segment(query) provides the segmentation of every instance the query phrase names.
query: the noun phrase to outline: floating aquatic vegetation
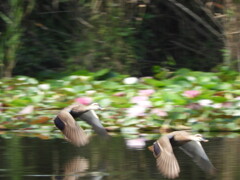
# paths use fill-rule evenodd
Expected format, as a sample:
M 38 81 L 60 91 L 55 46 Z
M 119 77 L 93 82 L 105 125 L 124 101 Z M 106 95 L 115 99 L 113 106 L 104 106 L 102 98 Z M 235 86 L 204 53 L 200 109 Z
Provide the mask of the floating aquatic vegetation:
M 0 80 L 0 129 L 41 129 L 46 126 L 49 131 L 54 129 L 52 119 L 59 110 L 75 102 L 86 104 L 97 102 L 107 110 L 97 112 L 105 126 L 110 130 L 119 130 L 123 128 L 133 127 L 139 130 L 151 130 L 166 125 L 172 128 L 187 126 L 197 130 L 203 130 L 207 131 L 211 130 L 238 131 L 240 122 L 239 104 L 240 90 L 239 75 L 229 77 L 225 74 L 220 72 L 216 73 L 200 72 L 181 69 L 172 73 L 168 79 L 159 79 L 152 77 L 143 77 L 139 78 L 120 75 L 104 79 L 104 72 L 98 73 L 89 73 L 84 75 L 78 74 L 67 76 L 58 80 L 48 80 L 44 82 L 40 82 L 36 79 L 24 76 L 18 76 L 11 78 Z M 86 124 L 82 127 L 88 127 Z

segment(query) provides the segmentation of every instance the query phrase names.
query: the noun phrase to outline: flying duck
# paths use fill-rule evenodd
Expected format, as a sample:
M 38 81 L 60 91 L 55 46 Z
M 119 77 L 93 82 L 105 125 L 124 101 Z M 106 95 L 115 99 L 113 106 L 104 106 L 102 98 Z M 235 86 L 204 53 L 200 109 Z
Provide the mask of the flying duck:
M 173 149 L 174 147 L 178 147 L 189 156 L 190 156 L 197 165 L 204 171 L 212 175 L 216 174 L 215 173 L 215 168 L 212 164 L 205 152 L 200 142 L 201 141 L 206 142 L 209 140 L 204 139 L 201 134 L 197 134 L 193 135 L 185 131 L 177 131 L 164 135 L 154 142 L 153 145 L 148 147 L 150 151 L 152 151 L 154 156 L 156 159 L 156 164 L 158 169 L 161 173 L 161 174 L 167 178 L 172 179 L 178 177 L 180 172 L 180 168 L 177 160 L 174 154 Z
M 92 126 L 92 127 L 96 133 L 103 136 L 107 136 L 108 134 L 106 130 L 104 128 L 94 110 L 98 110 L 103 109 L 97 103 L 93 103 L 93 104 L 86 106 L 85 106 L 81 104 L 75 104 L 67 107 L 60 111 L 54 119 L 54 122 L 56 126 L 64 135 L 67 140 L 73 144 L 77 146 L 81 146 L 86 145 L 89 141 L 89 137 L 84 131 L 77 123 L 74 118 L 79 118 L 84 121 L 85 121 Z

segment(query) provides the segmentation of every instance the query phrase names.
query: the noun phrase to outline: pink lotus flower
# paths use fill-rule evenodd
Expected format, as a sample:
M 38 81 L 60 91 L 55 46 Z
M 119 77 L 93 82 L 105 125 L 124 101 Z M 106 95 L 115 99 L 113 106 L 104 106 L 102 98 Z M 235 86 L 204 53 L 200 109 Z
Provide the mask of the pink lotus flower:
M 140 101 L 136 104 L 139 106 L 147 108 L 152 107 L 152 102 L 147 100 L 145 101 Z
M 136 97 L 132 97 L 130 101 L 133 103 L 137 104 L 137 105 L 145 108 L 152 107 L 152 103 L 147 96 L 134 96 Z
M 228 108 L 232 107 L 233 103 L 231 102 L 224 102 L 223 104 L 222 102 L 222 107 L 227 108 Z
M 88 105 L 92 103 L 92 98 L 88 97 L 79 97 L 81 98 L 77 98 L 76 97 L 75 102 L 85 105 Z
M 146 96 L 136 96 L 132 97 L 130 101 L 133 103 L 136 103 L 137 104 L 142 101 L 148 101 L 148 97 Z
M 186 107 L 192 109 L 197 110 L 201 109 L 202 106 L 200 104 L 196 103 L 191 103 L 187 105 L 186 106 Z
M 184 96 L 190 98 L 192 98 L 196 97 L 201 94 L 201 92 L 196 90 L 188 90 L 184 92 L 183 95 Z
M 29 105 L 25 107 L 19 112 L 17 113 L 20 115 L 24 115 L 33 113 L 34 109 L 34 106 L 33 105 Z
M 137 106 L 134 106 L 130 108 L 127 109 L 127 116 L 132 117 L 146 116 L 145 115 L 146 108 L 141 106 L 135 105 Z
M 139 90 L 139 93 L 137 93 L 141 96 L 150 96 L 156 91 L 152 89 L 147 89 L 145 90 Z
M 164 117 L 168 115 L 169 114 L 165 111 L 161 109 L 157 108 L 153 109 L 151 111 L 152 114 L 155 114 L 159 116 Z

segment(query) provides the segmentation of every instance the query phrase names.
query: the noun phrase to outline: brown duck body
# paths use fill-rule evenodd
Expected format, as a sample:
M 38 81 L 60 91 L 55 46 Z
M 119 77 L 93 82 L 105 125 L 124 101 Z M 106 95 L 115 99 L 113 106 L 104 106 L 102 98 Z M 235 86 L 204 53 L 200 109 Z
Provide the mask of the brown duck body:
M 94 110 L 99 109 L 101 109 L 99 105 L 95 103 L 94 104 L 87 106 L 82 105 L 78 104 L 72 105 L 60 111 L 54 120 L 54 122 L 57 128 L 60 129 L 65 136 L 67 140 L 77 146 L 82 146 L 88 143 L 89 141 L 89 137 L 84 131 L 77 123 L 74 118 L 80 118 L 80 119 L 85 121 L 93 127 L 93 128 L 98 134 L 103 135 L 107 135 L 106 131 L 102 125 Z
M 177 160 L 174 154 L 173 149 L 174 147 L 178 147 L 182 150 L 189 156 L 193 159 L 193 160 L 201 169 L 210 174 L 214 174 L 215 170 L 214 166 L 212 164 L 206 154 L 199 141 L 204 141 L 206 142 L 208 140 L 203 139 L 201 135 L 200 134 L 192 135 L 189 133 L 185 131 L 177 131 L 170 133 L 159 138 L 153 145 L 149 147 L 149 150 L 153 152 L 153 154 L 156 159 L 156 163 L 157 167 L 162 174 L 166 177 L 170 179 L 173 179 L 179 176 L 180 170 L 180 168 Z

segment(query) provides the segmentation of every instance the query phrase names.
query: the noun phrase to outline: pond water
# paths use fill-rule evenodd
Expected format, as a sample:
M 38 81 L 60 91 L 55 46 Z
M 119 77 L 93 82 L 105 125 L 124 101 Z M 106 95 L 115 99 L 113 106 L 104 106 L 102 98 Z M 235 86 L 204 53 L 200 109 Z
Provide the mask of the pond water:
M 153 140 L 146 141 L 145 147 L 136 147 L 131 143 L 127 143 L 126 138 L 122 135 L 116 135 L 108 139 L 103 139 L 96 136 L 92 137 L 91 142 L 87 145 L 83 147 L 76 147 L 67 142 L 63 139 L 47 139 L 35 137 L 27 137 L 20 133 L 10 133 L 12 134 L 0 138 L 0 180 L 6 179 L 21 180 L 44 180 L 42 179 L 71 180 L 83 179 L 96 180 L 112 179 L 119 180 L 137 180 L 142 179 L 147 180 L 164 179 L 158 171 L 155 165 L 155 160 L 151 152 L 146 148 L 148 145 L 152 144 Z M 217 177 L 211 179 L 195 165 L 188 156 L 179 150 L 175 152 L 180 165 L 181 171 L 179 179 L 183 180 L 190 179 L 198 180 L 209 179 L 235 180 L 240 179 L 240 172 L 239 168 L 240 160 L 239 152 L 240 148 L 240 138 L 238 135 L 233 137 L 212 137 L 208 143 L 203 143 L 204 148 L 212 162 L 218 170 Z

